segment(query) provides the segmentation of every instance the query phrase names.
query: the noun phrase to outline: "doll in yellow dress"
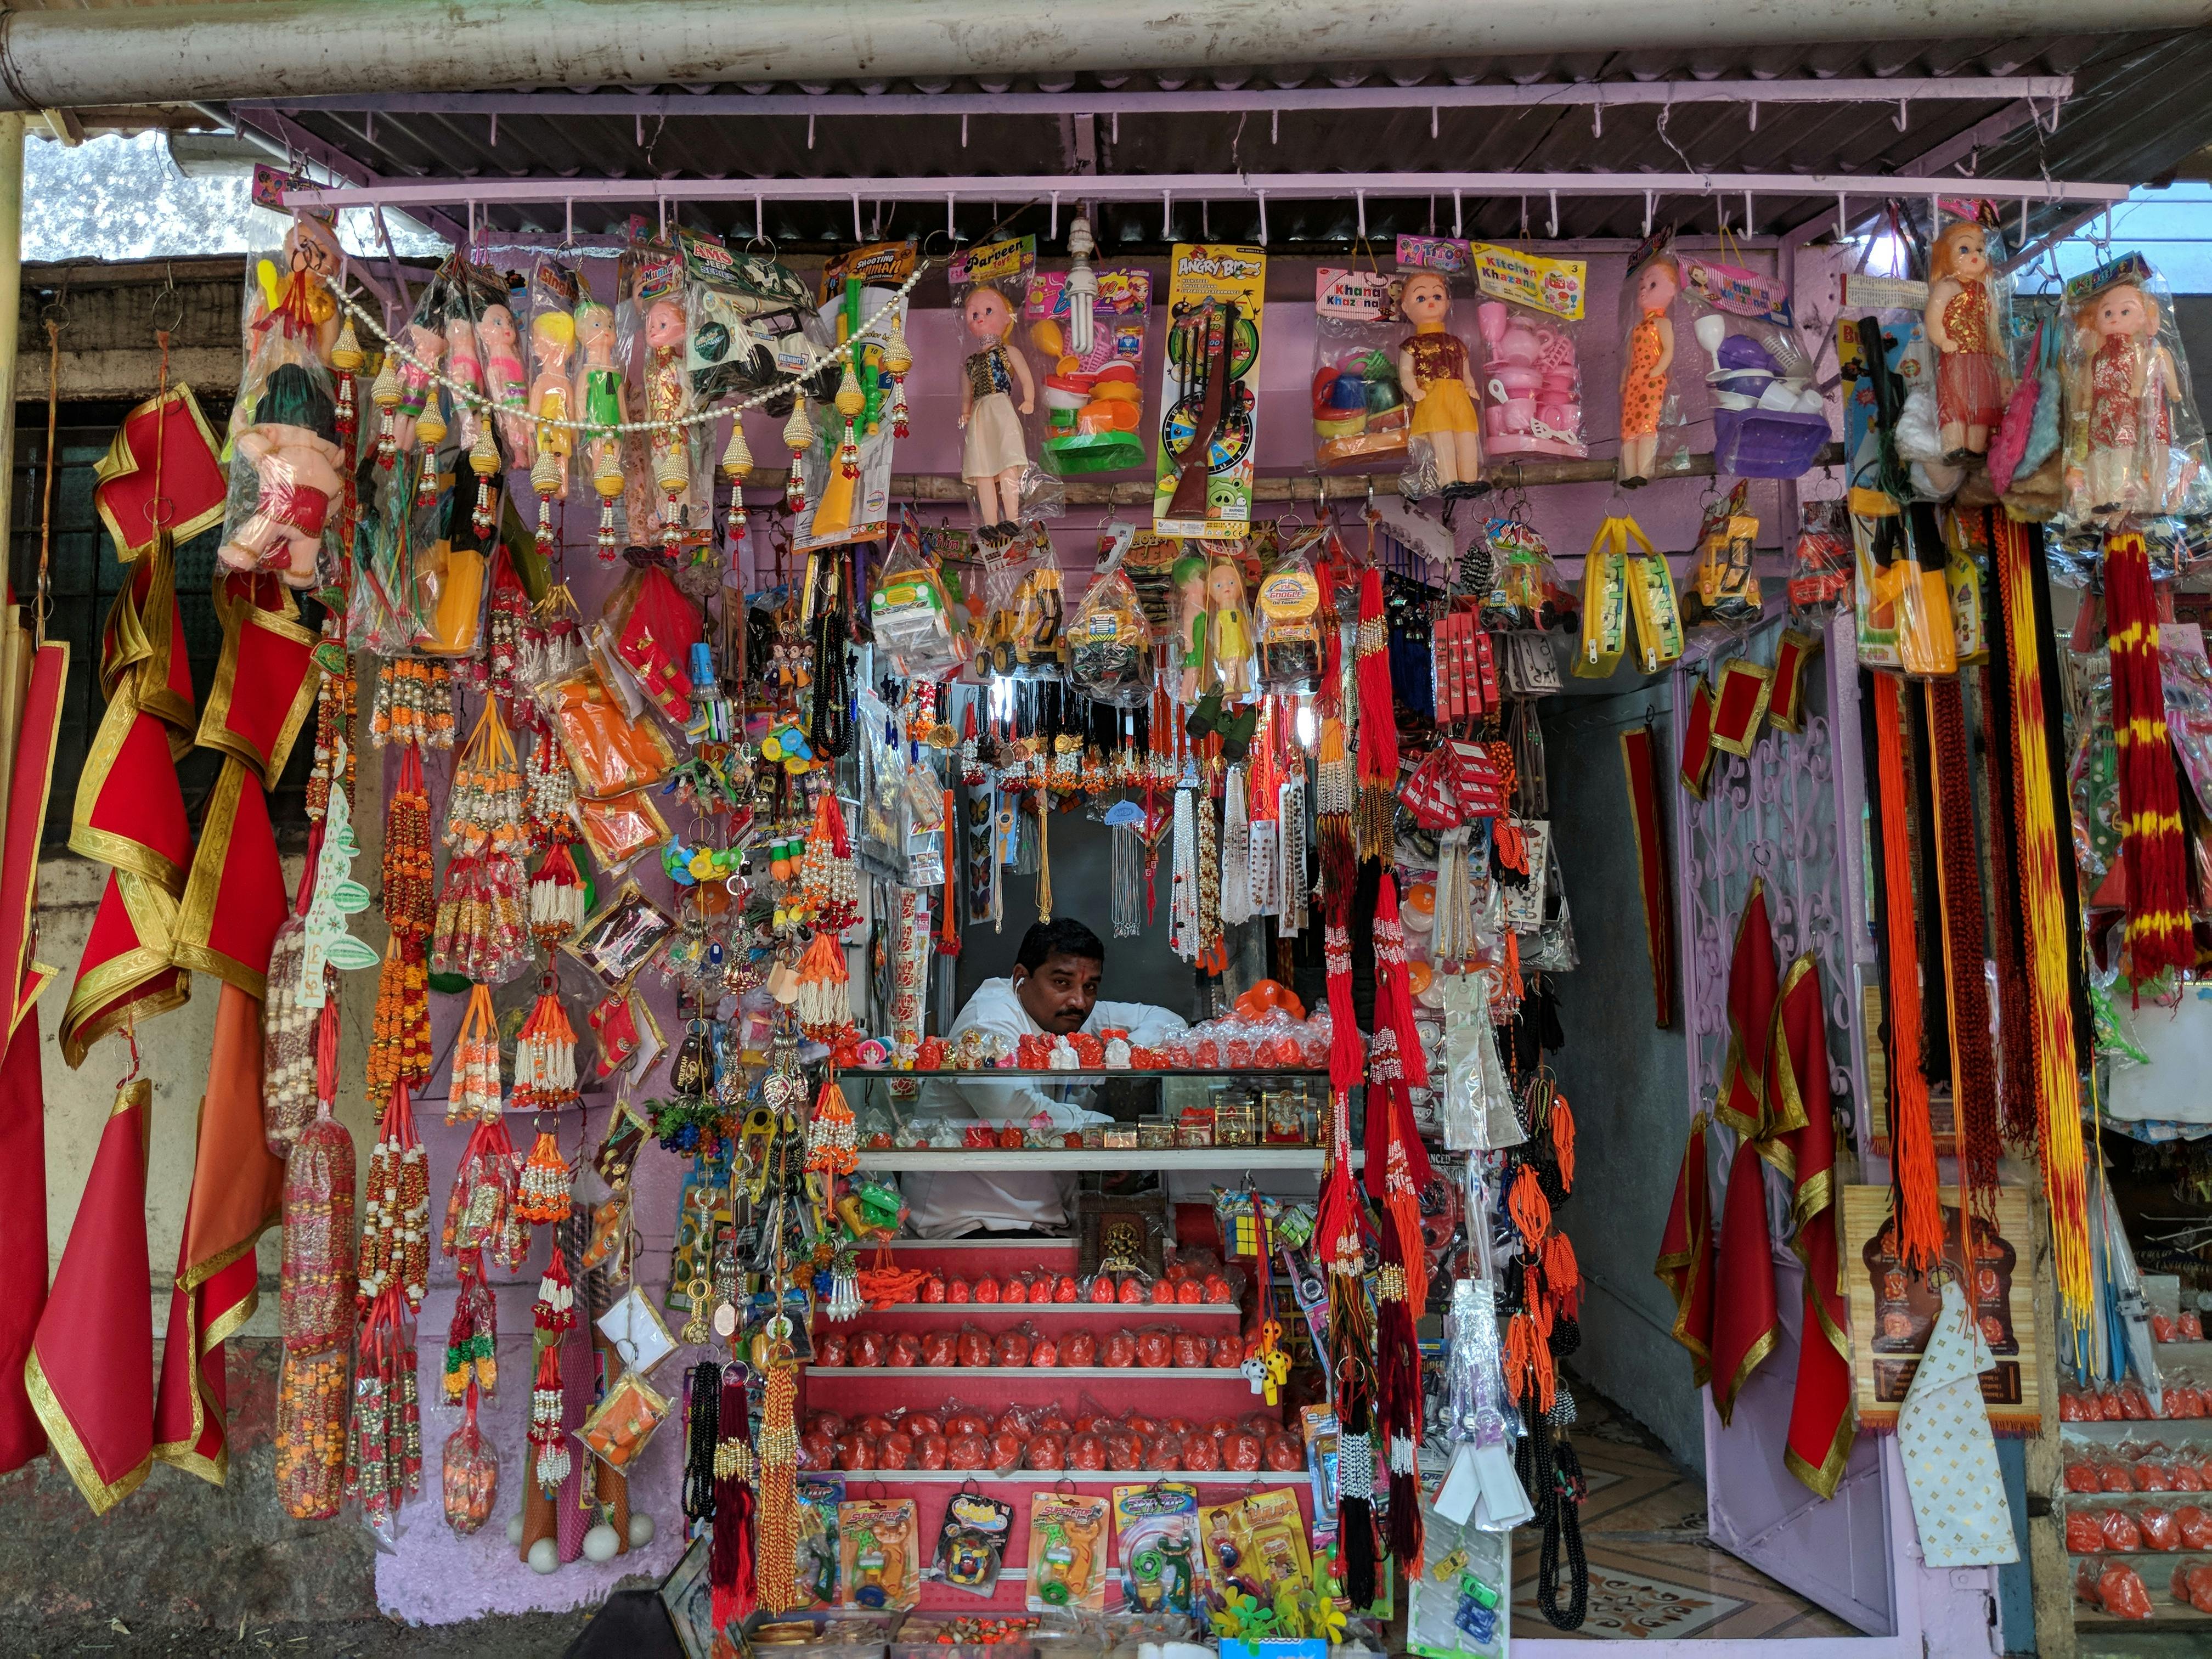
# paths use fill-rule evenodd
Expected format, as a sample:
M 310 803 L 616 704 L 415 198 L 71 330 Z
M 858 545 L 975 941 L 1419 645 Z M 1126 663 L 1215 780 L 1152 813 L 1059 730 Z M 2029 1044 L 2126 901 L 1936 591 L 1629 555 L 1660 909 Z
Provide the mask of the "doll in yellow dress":
M 1233 704 L 1250 695 L 1253 688 L 1251 665 L 1253 629 L 1246 602 L 1243 573 L 1234 558 L 1216 555 L 1208 567 L 1205 583 L 1208 608 L 1206 643 L 1211 653 L 1216 683 L 1225 702 Z
M 1400 384 L 1411 409 L 1409 444 L 1425 444 L 1440 494 L 1448 501 L 1482 494 L 1480 422 L 1468 387 L 1469 368 L 1466 346 L 1445 325 L 1452 307 L 1448 284 L 1443 274 L 1425 270 L 1407 278 L 1401 299 L 1401 309 L 1415 331 L 1401 344 L 1398 362 Z

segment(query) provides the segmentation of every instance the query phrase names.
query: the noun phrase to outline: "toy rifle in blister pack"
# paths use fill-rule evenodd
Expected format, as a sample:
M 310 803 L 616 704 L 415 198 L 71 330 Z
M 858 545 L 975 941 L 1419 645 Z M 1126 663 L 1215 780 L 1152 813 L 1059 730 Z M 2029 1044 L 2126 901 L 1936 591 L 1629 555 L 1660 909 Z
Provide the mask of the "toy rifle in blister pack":
M 1180 475 L 1170 504 L 1170 519 L 1203 519 L 1206 514 L 1212 449 L 1224 415 L 1237 318 L 1234 301 L 1209 302 L 1185 337 L 1186 347 L 1182 360 L 1188 373 L 1194 371 L 1200 382 L 1200 407 L 1189 441 L 1183 452 Z
M 1876 474 L 1872 482 L 1853 479 L 1852 511 L 1870 520 L 1875 595 L 1879 608 L 1893 608 L 1899 665 L 1911 676 L 1948 675 L 1956 672 L 1956 650 L 1945 570 L 1948 552 L 1930 505 L 1911 502 L 1913 486 L 1895 442 L 1905 399 L 1905 379 L 1888 365 L 1880 319 L 1867 316 L 1857 323 L 1863 366 L 1872 395 Z

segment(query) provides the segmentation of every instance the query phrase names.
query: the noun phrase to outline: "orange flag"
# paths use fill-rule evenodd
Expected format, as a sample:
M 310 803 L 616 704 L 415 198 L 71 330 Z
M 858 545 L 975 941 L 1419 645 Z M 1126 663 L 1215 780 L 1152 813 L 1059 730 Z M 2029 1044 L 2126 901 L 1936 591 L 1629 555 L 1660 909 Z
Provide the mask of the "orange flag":
M 141 1078 L 119 1088 L 24 1370 L 30 1399 L 54 1448 L 95 1515 L 104 1513 L 137 1488 L 150 1469 L 153 1449 L 153 1361 L 151 1329 L 145 1299 L 150 1269 L 146 1248 L 145 1199 L 152 1082 Z
M 1823 1498 L 1832 1496 L 1843 1474 L 1855 1435 L 1846 1304 L 1841 1285 L 1834 1166 L 1834 1133 L 1829 1083 L 1826 1013 L 1816 958 L 1808 951 L 1789 970 L 1776 1011 L 1774 1038 L 1770 1048 L 1769 1097 L 1776 1123 L 1777 1162 L 1791 1182 L 1796 1231 L 1791 1245 L 1806 1269 L 1801 1345 L 1784 1461 L 1792 1473 Z

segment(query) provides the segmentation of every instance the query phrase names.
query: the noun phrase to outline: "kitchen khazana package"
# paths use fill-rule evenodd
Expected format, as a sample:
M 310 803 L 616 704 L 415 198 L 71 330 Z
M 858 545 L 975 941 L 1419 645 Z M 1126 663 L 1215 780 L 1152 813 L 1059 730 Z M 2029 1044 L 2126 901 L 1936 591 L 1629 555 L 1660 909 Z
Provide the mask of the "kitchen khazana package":
M 1155 527 L 1163 536 L 1242 538 L 1250 530 L 1256 453 L 1258 376 L 1267 259 L 1263 248 L 1232 245 L 1176 244 L 1170 260 L 1167 346 L 1163 369 L 1161 428 L 1155 489 Z
M 1402 329 L 1397 319 L 1398 277 L 1377 270 L 1324 267 L 1316 271 L 1315 365 L 1310 390 L 1316 465 L 1323 469 L 1364 467 L 1402 460 L 1407 443 L 1407 409 L 1398 383 L 1395 349 Z

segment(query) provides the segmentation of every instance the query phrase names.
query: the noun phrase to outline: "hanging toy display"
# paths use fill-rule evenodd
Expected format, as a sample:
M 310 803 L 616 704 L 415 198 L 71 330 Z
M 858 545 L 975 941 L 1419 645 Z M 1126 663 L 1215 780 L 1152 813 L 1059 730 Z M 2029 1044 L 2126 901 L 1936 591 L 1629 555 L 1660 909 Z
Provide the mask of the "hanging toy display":
M 1418 270 L 1407 276 L 1399 299 L 1401 313 L 1414 331 L 1400 343 L 1397 362 L 1400 386 L 1411 410 L 1408 448 L 1409 496 L 1417 499 L 1433 494 L 1449 503 L 1483 492 L 1481 422 L 1468 390 L 1472 374 L 1467 343 L 1448 325 L 1455 306 L 1449 276 L 1441 270 Z
M 615 507 L 624 494 L 620 426 L 629 419 L 623 375 L 614 362 L 616 336 L 614 314 L 609 307 L 586 299 L 578 304 L 574 316 L 574 337 L 580 357 L 574 389 L 574 409 L 585 428 L 580 463 L 583 481 L 600 496 L 601 510 L 596 544 L 600 560 L 611 562 L 620 551 L 622 538 L 615 520 Z

